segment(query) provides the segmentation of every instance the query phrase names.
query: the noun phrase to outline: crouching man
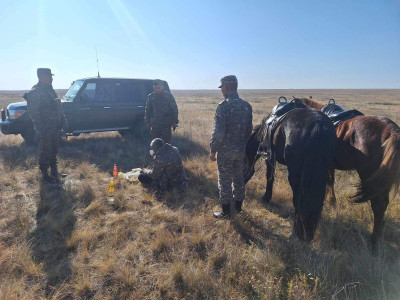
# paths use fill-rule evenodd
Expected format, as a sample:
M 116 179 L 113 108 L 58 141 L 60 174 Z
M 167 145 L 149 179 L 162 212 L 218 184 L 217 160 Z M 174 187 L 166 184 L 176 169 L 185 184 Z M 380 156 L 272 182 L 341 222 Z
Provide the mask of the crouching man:
M 144 169 L 138 177 L 139 181 L 145 186 L 159 190 L 163 192 L 175 189 L 183 193 L 187 188 L 187 176 L 182 164 L 182 161 L 178 149 L 170 144 L 166 143 L 160 138 L 155 138 L 150 145 L 150 155 L 152 155 L 154 159 L 153 169 Z

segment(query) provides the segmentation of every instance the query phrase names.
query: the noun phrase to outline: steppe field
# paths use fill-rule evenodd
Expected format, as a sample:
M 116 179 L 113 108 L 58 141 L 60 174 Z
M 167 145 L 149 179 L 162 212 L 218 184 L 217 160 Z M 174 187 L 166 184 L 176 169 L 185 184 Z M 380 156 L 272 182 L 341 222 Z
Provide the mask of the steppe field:
M 354 172 L 337 172 L 336 190 L 338 201 L 335 209 L 326 202 L 315 238 L 311 244 L 304 244 L 294 239 L 290 239 L 293 213 L 291 189 L 288 185 L 286 167 L 278 165 L 273 199 L 269 205 L 259 202 L 265 188 L 265 167 L 260 159 L 256 166 L 257 173 L 247 185 L 247 194 L 243 213 L 229 220 L 215 220 L 211 213 L 218 208 L 217 164 L 208 159 L 208 146 L 215 109 L 222 98 L 219 90 L 207 91 L 173 91 L 178 104 L 180 124 L 171 142 L 179 148 L 190 177 L 190 188 L 184 197 L 171 192 L 164 201 L 157 201 L 154 195 L 144 190 L 140 185 L 123 182 L 116 191 L 114 204 L 107 201 L 107 190 L 114 163 L 123 171 L 148 166 L 151 161 L 147 139 L 122 138 L 117 132 L 84 135 L 69 138 L 61 145 L 59 157 L 60 170 L 69 174 L 62 187 L 55 185 L 41 185 L 35 148 L 26 145 L 21 137 L 0 134 L 0 299 L 299 299 L 400 299 L 400 196 L 391 199 L 386 215 L 384 238 L 377 255 L 371 255 L 369 240 L 373 218 L 369 203 L 353 204 L 349 200 L 359 179 Z M 400 90 L 239 90 L 239 95 L 253 105 L 255 126 L 270 111 L 280 95 L 301 97 L 312 95 L 313 99 L 326 102 L 330 97 L 346 109 L 358 109 L 366 114 L 387 116 L 400 125 Z M 9 103 L 22 100 L 23 91 L 11 92 L 2 91 L 0 95 L 0 106 L 5 107 Z M 65 90 L 58 92 L 61 97 Z

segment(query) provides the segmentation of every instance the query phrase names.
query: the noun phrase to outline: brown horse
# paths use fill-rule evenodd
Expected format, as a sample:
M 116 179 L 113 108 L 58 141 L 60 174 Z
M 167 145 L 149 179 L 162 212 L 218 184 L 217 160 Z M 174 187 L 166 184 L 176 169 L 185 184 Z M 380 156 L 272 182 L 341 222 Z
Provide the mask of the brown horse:
M 374 216 L 374 226 L 371 239 L 374 246 L 382 236 L 384 223 L 384 215 L 389 202 L 389 194 L 392 188 L 394 188 L 394 196 L 397 192 L 400 184 L 400 128 L 394 121 L 382 116 L 357 116 L 342 123 L 336 127 L 336 133 L 338 140 L 335 157 L 335 169 L 342 170 L 356 170 L 360 178 L 360 182 L 357 193 L 352 197 L 356 203 L 362 203 L 370 200 Z M 325 105 L 308 98 L 293 98 L 295 102 L 305 104 L 307 107 L 321 110 Z M 328 196 L 333 205 L 336 201 L 334 190 L 334 170 L 331 169 L 328 184 Z

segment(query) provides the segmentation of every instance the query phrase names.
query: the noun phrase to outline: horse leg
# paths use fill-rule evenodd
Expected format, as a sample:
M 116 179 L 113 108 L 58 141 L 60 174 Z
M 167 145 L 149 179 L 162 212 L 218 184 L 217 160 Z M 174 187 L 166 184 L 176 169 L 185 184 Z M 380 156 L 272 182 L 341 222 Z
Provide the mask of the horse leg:
M 373 250 L 377 249 L 378 242 L 381 241 L 383 232 L 384 224 L 384 215 L 388 205 L 389 201 L 389 191 L 383 198 L 379 198 L 375 197 L 371 199 L 371 207 L 373 211 L 374 217 L 374 223 L 373 232 L 371 238 L 371 239 Z
M 272 161 L 266 160 L 267 171 L 266 172 L 266 181 L 267 179 L 266 189 L 265 193 L 262 198 L 262 201 L 266 203 L 270 202 L 271 198 L 272 198 L 273 186 L 274 182 L 275 166 L 275 159 L 270 160 Z
M 305 228 L 303 220 L 303 216 L 300 205 L 301 198 L 300 191 L 300 174 L 296 173 L 288 168 L 289 175 L 288 177 L 289 183 L 291 187 L 293 195 L 293 204 L 295 211 L 295 215 L 293 227 L 293 234 L 299 238 L 301 240 L 305 240 L 306 238 Z
M 327 185 L 328 193 L 328 199 L 331 206 L 336 207 L 336 198 L 334 190 L 335 174 L 335 169 L 333 168 L 329 170 L 328 177 Z

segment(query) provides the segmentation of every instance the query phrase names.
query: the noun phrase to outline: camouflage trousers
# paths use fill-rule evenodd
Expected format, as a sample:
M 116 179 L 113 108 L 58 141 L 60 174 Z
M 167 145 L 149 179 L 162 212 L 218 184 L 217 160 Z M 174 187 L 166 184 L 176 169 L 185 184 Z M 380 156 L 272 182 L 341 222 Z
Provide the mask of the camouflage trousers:
M 233 152 L 227 153 L 223 152 L 219 152 L 217 157 L 218 173 L 218 184 L 220 201 L 222 205 L 226 205 L 232 203 L 232 201 L 242 202 L 245 197 L 245 186 L 243 174 L 244 168 L 244 162 L 245 152 Z
M 151 170 L 149 169 L 143 169 L 143 171 L 141 175 L 139 175 L 139 180 L 143 185 L 144 186 L 150 189 L 163 191 L 161 192 L 171 191 L 175 189 L 179 192 L 185 192 L 188 187 L 188 183 L 186 178 L 186 180 L 180 181 L 168 180 L 167 176 L 164 174 L 161 179 L 157 180 L 153 180 L 149 174 Z
M 172 133 L 171 132 L 171 126 L 152 126 L 151 131 L 151 135 L 153 139 L 157 138 L 161 138 L 165 143 L 170 143 Z
M 40 169 L 47 169 L 51 165 L 56 163 L 57 159 L 56 157 L 58 153 L 60 141 L 60 133 L 57 129 L 56 131 L 48 131 L 44 133 L 41 133 L 37 135 L 39 155 L 39 165 Z

